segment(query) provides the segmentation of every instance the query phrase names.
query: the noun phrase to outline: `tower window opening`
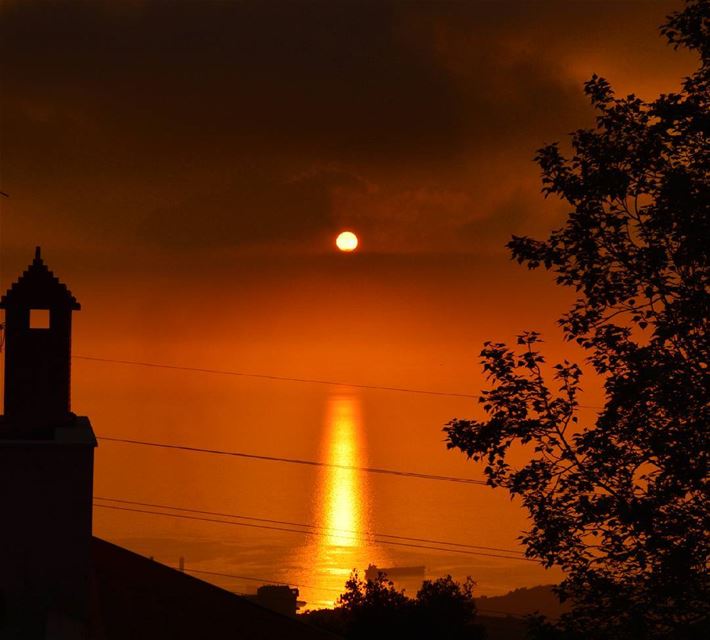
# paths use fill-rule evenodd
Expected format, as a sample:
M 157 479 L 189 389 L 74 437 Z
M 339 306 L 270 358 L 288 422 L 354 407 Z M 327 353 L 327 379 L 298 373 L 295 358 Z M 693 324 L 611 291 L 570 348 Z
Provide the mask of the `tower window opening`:
M 50 329 L 50 311 L 47 309 L 30 309 L 30 314 L 29 329 Z

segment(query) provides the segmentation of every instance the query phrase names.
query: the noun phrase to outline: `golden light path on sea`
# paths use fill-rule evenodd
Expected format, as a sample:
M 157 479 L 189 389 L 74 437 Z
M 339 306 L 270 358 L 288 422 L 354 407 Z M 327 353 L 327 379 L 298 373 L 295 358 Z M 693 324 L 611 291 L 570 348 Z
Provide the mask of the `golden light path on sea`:
M 304 555 L 311 563 L 308 581 L 320 590 L 308 593 L 308 609 L 332 605 L 337 594 L 342 592 L 344 584 L 352 570 L 356 568 L 363 571 L 369 563 L 383 563 L 388 559 L 381 548 L 369 541 L 371 496 L 367 475 L 359 470 L 345 467 L 366 467 L 366 454 L 363 422 L 359 395 L 354 394 L 339 394 L 328 397 L 326 406 L 322 439 L 322 458 L 331 464 L 340 466 L 323 468 L 320 473 L 315 494 L 316 525 L 321 527 L 325 535 L 314 539 Z
M 345 535 L 350 531 L 367 532 L 366 512 L 362 503 L 365 478 L 360 477 L 360 473 L 351 469 L 341 468 L 331 468 L 322 485 L 322 511 L 320 519 L 329 532 L 322 547 L 339 547 L 352 548 L 357 542 L 351 535 Z M 329 400 L 327 421 L 329 429 L 327 436 L 328 462 L 335 465 L 352 466 L 359 466 L 361 456 L 360 445 L 360 429 L 361 423 L 358 404 L 353 397 L 339 396 Z

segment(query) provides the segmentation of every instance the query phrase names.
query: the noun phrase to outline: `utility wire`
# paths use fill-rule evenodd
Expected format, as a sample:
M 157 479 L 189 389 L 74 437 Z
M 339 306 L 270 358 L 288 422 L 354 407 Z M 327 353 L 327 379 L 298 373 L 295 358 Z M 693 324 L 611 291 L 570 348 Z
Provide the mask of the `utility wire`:
M 94 503 L 95 507 L 107 509 L 182 519 L 209 522 L 237 526 L 303 534 L 318 537 L 325 537 L 323 533 L 269 525 L 231 521 L 184 514 L 176 514 L 111 505 L 106 505 Z M 350 536 L 337 536 L 345 539 L 412 548 L 487 557 L 518 561 L 537 562 L 529 558 L 460 549 L 445 548 L 390 540 L 381 540 Z
M 341 593 L 340 589 L 313 586 L 294 583 L 289 583 L 252 577 L 242 576 L 234 574 L 203 570 L 191 569 L 184 567 L 183 571 L 189 573 L 194 573 L 220 577 L 231 578 L 259 582 L 263 584 L 269 584 L 281 586 L 290 586 L 318 590 L 331 593 Z M 516 613 L 494 609 L 482 608 L 477 605 L 476 612 L 492 613 L 498 616 L 506 616 L 515 617 L 521 619 L 526 619 L 529 614 Z M 248 596 L 254 594 L 237 593 L 235 595 Z
M 346 387 L 371 390 L 377 390 L 438 396 L 477 399 L 477 395 L 462 393 L 427 390 L 411 388 L 349 383 L 338 381 L 261 374 L 218 369 L 173 365 L 158 363 L 113 359 L 91 356 L 73 355 L 73 359 L 127 365 L 213 374 L 280 381 L 294 382 Z
M 269 584 L 281 586 L 290 586 L 311 589 L 340 594 L 341 590 L 337 589 L 292 583 L 289 583 L 252 577 L 242 576 L 234 574 L 203 570 L 191 569 L 184 567 L 183 571 L 189 573 L 194 573 L 214 576 L 219 577 L 231 578 L 259 582 L 263 584 Z M 523 619 L 527 618 L 528 614 L 517 613 L 496 609 L 482 608 L 477 605 L 475 611 L 485 613 L 492 613 L 502 617 L 507 616 Z M 236 593 L 237 595 L 248 596 L 253 594 Z
M 254 454 L 244 452 L 202 448 L 180 445 L 102 436 L 97 436 L 98 440 L 128 444 L 217 455 L 237 457 L 264 461 L 275 462 L 360 471 L 370 473 L 392 475 L 402 477 L 488 486 L 486 481 L 467 478 L 422 473 L 382 468 L 338 464 L 319 461 Z
M 88 361 L 144 367 L 231 376 L 259 379 L 336 386 L 369 390 L 375 390 L 447 397 L 467 398 L 476 400 L 481 399 L 479 395 L 456 392 L 447 392 L 412 388 L 365 384 L 359 384 L 327 380 L 242 372 L 230 370 L 208 368 L 139 361 L 115 359 L 92 356 L 72 355 L 72 358 Z M 580 405 L 579 408 L 599 409 L 602 407 L 591 405 Z
M 310 529 L 319 529 L 325 531 L 358 535 L 360 532 L 354 530 L 342 529 L 271 519 L 248 516 L 221 512 L 207 511 L 161 504 L 143 502 L 99 496 L 94 496 L 94 500 L 99 500 L 124 504 L 194 513 L 204 515 L 234 518 L 272 524 L 300 527 Z M 372 532 L 370 536 L 382 538 L 451 546 L 507 553 L 523 555 L 521 551 L 513 549 L 476 545 L 438 540 Z
M 191 573 L 256 582 L 263 584 L 282 586 L 296 587 L 340 594 L 342 590 L 338 589 L 309 585 L 300 583 L 288 582 L 229 573 L 195 569 L 183 567 L 182 571 L 186 573 Z M 497 614 L 503 616 L 509 616 L 523 619 L 527 618 L 527 614 L 517 613 L 494 609 L 482 608 L 477 606 L 476 610 L 480 612 Z M 245 597 L 255 595 L 241 592 L 232 592 L 238 595 Z
M 340 590 L 331 588 L 320 587 L 295 583 L 271 580 L 253 577 L 244 576 L 228 573 L 217 572 L 204 570 L 192 569 L 185 567 L 183 571 L 191 573 L 195 573 L 221 577 L 231 578 L 259 582 L 263 584 L 271 584 L 281 586 L 292 586 L 324 591 L 334 593 L 340 593 Z

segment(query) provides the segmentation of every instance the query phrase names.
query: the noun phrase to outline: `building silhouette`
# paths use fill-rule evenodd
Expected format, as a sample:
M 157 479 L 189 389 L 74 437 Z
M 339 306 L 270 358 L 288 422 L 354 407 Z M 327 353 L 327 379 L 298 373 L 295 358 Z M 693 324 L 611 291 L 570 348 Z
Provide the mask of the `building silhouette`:
M 282 614 L 292 616 L 296 616 L 299 606 L 304 603 L 298 600 L 299 590 L 295 588 L 285 585 L 262 585 L 257 590 L 256 594 L 245 596 L 250 600 L 264 607 Z
M 0 639 L 22 640 L 179 640 L 204 636 L 212 638 L 295 639 L 330 638 L 334 636 L 132 552 L 92 536 L 93 462 L 96 439 L 88 418 L 75 415 L 71 409 L 71 315 L 81 307 L 67 287 L 47 268 L 37 247 L 34 260 L 0 300 L 0 306 L 5 312 L 5 365 L 4 414 L 0 418 Z
M 37 247 L 34 261 L 0 300 L 0 306 L 5 312 L 5 373 L 4 414 L 0 419 L 0 508 L 2 512 L 0 531 L 0 598 L 4 637 L 31 638 L 47 637 L 66 638 L 85 637 L 88 630 L 92 517 L 93 459 L 96 441 L 89 419 L 72 414 L 70 402 L 71 334 L 72 313 L 80 308 L 79 303 L 46 266 Z

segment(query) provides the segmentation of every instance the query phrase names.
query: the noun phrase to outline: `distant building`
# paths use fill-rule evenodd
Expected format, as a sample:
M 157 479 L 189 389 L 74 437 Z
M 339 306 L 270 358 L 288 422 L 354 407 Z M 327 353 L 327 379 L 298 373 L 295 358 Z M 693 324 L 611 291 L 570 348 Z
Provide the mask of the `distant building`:
M 299 589 L 284 585 L 263 585 L 257 589 L 257 594 L 246 596 L 249 600 L 278 613 L 290 616 L 296 616 L 299 607 L 301 603 L 298 599 L 299 593 Z
M 96 440 L 88 418 L 74 415 L 70 402 L 71 340 L 72 313 L 80 309 L 79 303 L 46 266 L 38 247 L 33 262 L 0 300 L 0 306 L 5 312 L 5 413 L 0 420 L 0 639 L 43 640 L 187 640 L 199 637 L 271 639 L 331 638 L 335 637 L 257 605 L 231 593 L 92 536 L 93 463 Z

